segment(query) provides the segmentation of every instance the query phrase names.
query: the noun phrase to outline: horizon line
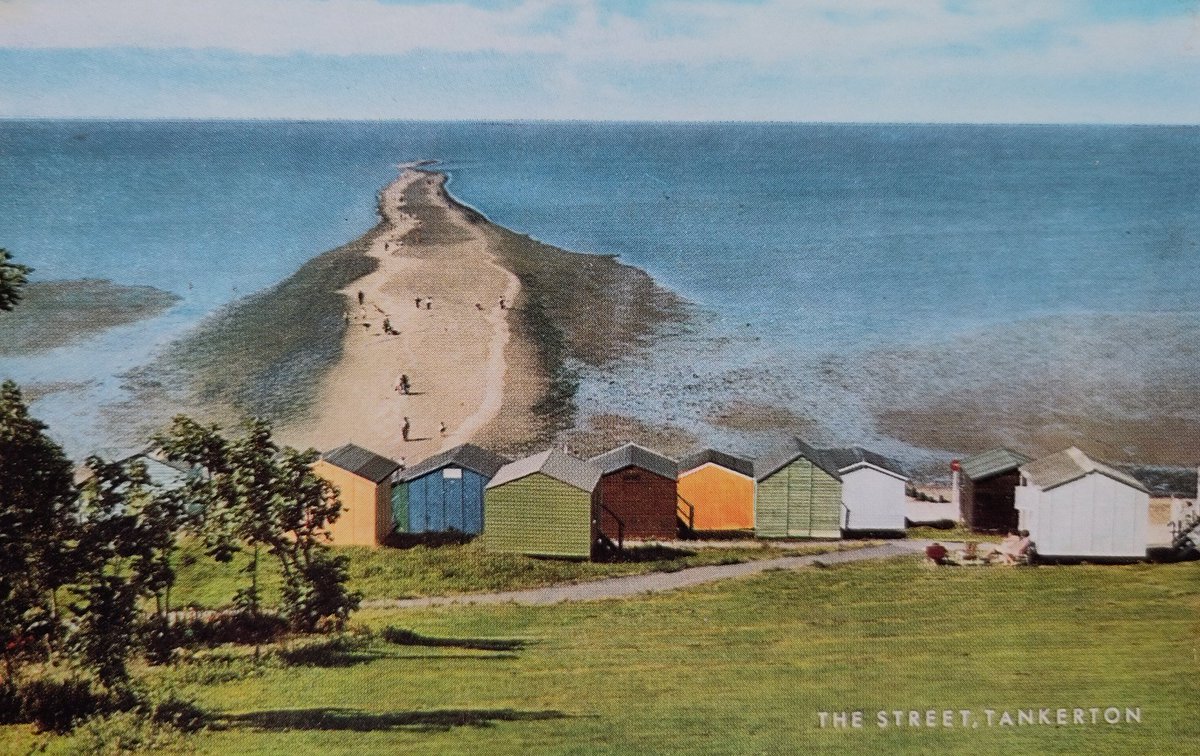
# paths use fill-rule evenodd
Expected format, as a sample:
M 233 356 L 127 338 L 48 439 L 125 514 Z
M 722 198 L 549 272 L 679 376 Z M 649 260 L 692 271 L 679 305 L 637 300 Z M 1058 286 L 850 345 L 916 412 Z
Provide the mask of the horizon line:
M 0 115 L 0 122 L 167 123 L 333 123 L 378 124 L 392 123 L 435 124 L 493 123 L 498 124 L 606 124 L 629 125 L 852 125 L 939 126 L 1108 127 L 1147 127 L 1200 128 L 1200 122 L 1166 121 L 1159 122 L 1073 121 L 1034 121 L 880 120 L 876 121 L 854 120 L 731 119 L 602 119 L 580 118 L 507 118 L 485 117 L 457 118 L 364 118 L 262 117 L 116 116 Z

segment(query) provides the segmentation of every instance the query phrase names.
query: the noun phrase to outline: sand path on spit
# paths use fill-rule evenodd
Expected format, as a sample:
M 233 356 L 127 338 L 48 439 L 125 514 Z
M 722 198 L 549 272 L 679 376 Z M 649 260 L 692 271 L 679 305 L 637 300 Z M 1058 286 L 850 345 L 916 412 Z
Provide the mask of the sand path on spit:
M 498 414 L 503 400 L 506 346 L 510 337 L 508 310 L 499 307 L 501 297 L 513 304 L 521 290 L 518 278 L 496 263 L 482 232 L 469 222 L 458 208 L 450 206 L 441 192 L 443 176 L 407 169 L 381 195 L 382 214 L 391 227 L 375 237 L 368 253 L 380 262 L 378 269 L 342 290 L 347 295 L 349 320 L 340 361 L 327 373 L 318 390 L 312 417 L 282 429 L 279 436 L 288 444 L 325 451 L 350 442 L 409 464 L 468 440 Z M 405 192 L 413 202 L 444 208 L 447 225 L 429 234 L 405 207 Z M 412 393 L 404 396 L 395 388 L 400 374 L 408 375 Z M 409 441 L 403 439 L 401 429 L 406 416 L 410 423 Z M 384 333 L 385 318 L 398 335 Z M 358 306 L 358 292 L 362 292 L 364 305 Z

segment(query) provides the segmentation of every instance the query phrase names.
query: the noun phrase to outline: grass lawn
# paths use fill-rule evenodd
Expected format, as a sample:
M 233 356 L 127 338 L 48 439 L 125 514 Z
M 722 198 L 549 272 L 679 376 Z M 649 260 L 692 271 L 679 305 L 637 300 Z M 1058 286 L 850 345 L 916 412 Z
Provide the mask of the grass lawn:
M 914 557 L 891 561 L 782 572 L 635 599 L 541 607 L 497 606 L 360 612 L 356 623 L 376 630 L 375 638 L 354 653 L 329 653 L 293 666 L 267 665 L 250 677 L 199 674 L 192 664 L 151 673 L 218 715 L 216 725 L 190 742 L 203 753 L 763 753 L 875 751 L 915 753 L 1175 753 L 1200 740 L 1200 666 L 1194 656 L 1200 607 L 1200 563 L 1120 566 L 1051 566 L 1023 569 L 942 570 L 926 568 Z M 1141 707 L 1141 724 L 949 728 L 878 728 L 875 711 L 967 709 L 982 722 L 985 710 L 1107 707 Z M 867 711 L 867 727 L 860 730 L 820 729 L 818 711 Z M 385 642 L 378 632 L 388 625 L 411 629 L 425 639 L 418 645 Z M 8 728 L 13 743 L 31 743 L 21 728 Z M 52 752 L 70 744 L 61 738 L 50 742 Z
M 660 571 L 673 571 L 694 566 L 735 563 L 781 556 L 820 553 L 859 546 L 854 541 L 841 545 L 833 541 L 786 549 L 768 544 L 746 547 L 675 549 L 648 546 L 628 548 L 629 562 L 599 563 L 544 559 L 487 552 L 478 541 L 433 547 L 391 548 L 341 547 L 336 550 L 350 555 L 351 586 L 369 600 L 510 590 Z M 173 606 L 227 607 L 238 588 L 247 584 L 247 578 L 239 571 L 248 563 L 247 555 L 240 555 L 232 563 L 220 564 L 204 555 L 195 542 L 181 549 L 178 581 L 172 595 Z M 260 583 L 266 604 L 275 604 L 279 597 L 278 567 L 272 557 L 261 559 Z

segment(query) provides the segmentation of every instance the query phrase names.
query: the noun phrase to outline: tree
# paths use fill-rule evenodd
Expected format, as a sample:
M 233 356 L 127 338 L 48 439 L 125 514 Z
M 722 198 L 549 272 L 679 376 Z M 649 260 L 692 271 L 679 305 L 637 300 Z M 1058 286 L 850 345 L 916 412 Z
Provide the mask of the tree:
M 193 481 L 189 495 L 206 510 L 200 516 L 210 554 L 227 560 L 238 546 L 247 550 L 251 558 L 246 570 L 251 584 L 237 592 L 236 603 L 251 612 L 259 611 L 258 575 L 261 551 L 276 558 L 284 579 L 284 613 L 298 630 L 312 631 L 327 623 L 339 628 L 358 605 L 360 596 L 345 589 L 348 576 L 345 557 L 328 554 L 329 528 L 342 511 L 335 488 L 310 469 L 318 457 L 316 450 L 281 449 L 272 441 L 270 424 L 259 419 L 247 420 L 242 437 L 231 441 L 222 435 L 218 426 L 203 426 L 184 416 L 176 416 L 169 431 L 154 439 L 168 458 L 200 467 L 204 472 Z
M 80 534 L 80 512 L 71 464 L 60 447 L 45 434 L 46 426 L 31 416 L 16 383 L 7 381 L 0 385 L 0 608 L 0 643 L 4 647 L 6 673 L 15 674 L 15 664 L 30 653 L 36 642 L 48 651 L 55 648 L 60 637 L 61 621 L 58 606 L 58 592 L 79 577 L 80 562 L 76 553 Z
M 153 662 L 168 658 L 172 645 L 169 630 L 169 594 L 176 575 L 170 562 L 186 519 L 180 499 L 173 492 L 159 490 L 153 483 L 144 462 L 138 459 L 110 463 L 94 456 L 85 461 L 90 474 L 81 488 L 82 522 L 79 553 L 83 572 L 79 593 L 82 601 L 73 606 L 79 621 L 73 644 L 83 660 L 108 688 L 123 686 L 127 679 L 126 663 L 132 652 L 138 627 L 147 624 L 158 634 L 150 648 Z M 138 598 L 155 598 L 155 616 L 150 623 L 139 623 Z
M 11 254 L 6 250 L 0 247 L 0 311 L 11 311 L 22 296 L 20 291 L 27 282 L 27 275 L 33 271 L 27 266 L 12 262 Z

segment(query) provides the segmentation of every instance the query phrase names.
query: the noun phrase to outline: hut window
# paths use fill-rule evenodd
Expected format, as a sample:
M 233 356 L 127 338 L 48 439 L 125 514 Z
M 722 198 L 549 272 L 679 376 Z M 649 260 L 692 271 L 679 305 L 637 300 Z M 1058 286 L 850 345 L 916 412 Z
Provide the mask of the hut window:
M 462 479 L 462 470 L 458 468 L 446 468 L 443 472 L 444 479 Z

